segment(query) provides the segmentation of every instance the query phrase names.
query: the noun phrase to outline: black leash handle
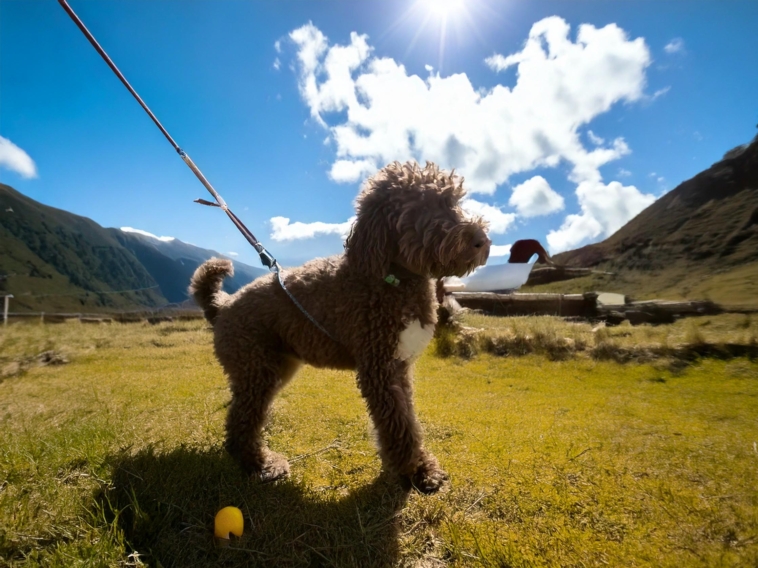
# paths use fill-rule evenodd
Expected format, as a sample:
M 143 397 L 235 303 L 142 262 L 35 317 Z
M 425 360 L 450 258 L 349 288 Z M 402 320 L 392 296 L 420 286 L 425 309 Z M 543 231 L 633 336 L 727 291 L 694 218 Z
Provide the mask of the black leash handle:
M 182 150 L 117 67 L 84 24 L 65 0 L 58 0 L 59 3 L 118 78 L 141 106 L 199 180 L 214 198 L 217 202 L 213 203 L 203 200 L 196 200 L 198 203 L 220 207 L 227 215 L 249 243 L 259 254 L 262 264 L 274 272 L 279 270 L 278 264 L 274 257 L 265 249 L 254 235 L 229 208 L 223 199 L 192 160 L 187 153 Z

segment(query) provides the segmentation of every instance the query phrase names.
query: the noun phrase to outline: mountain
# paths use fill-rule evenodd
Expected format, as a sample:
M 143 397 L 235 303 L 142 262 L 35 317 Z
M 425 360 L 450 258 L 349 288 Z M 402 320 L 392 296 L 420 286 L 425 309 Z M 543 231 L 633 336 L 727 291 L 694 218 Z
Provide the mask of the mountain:
M 534 289 L 573 291 L 599 289 L 624 293 L 639 297 L 664 296 L 668 298 L 708 298 L 728 304 L 758 304 L 758 136 L 752 142 L 729 151 L 723 159 L 675 188 L 652 204 L 605 241 L 556 255 L 553 259 L 556 263 L 571 267 L 588 267 L 614 273 L 614 276 L 596 276 Z
M 96 307 L 124 309 L 136 306 L 155 307 L 167 303 L 155 281 L 145 267 L 107 231 L 90 219 L 38 203 L 4 184 L 0 184 L 0 275 L 0 290 L 14 294 L 13 310 L 43 311 L 82 311 Z M 113 291 L 130 290 L 124 293 L 114 294 Z
M 179 303 L 188 299 L 187 290 L 190 277 L 199 264 L 212 257 L 224 256 L 215 251 L 194 246 L 176 239 L 158 238 L 137 232 L 120 229 L 107 229 L 116 239 L 138 259 L 156 281 L 165 297 L 171 302 Z M 269 272 L 264 269 L 255 268 L 246 264 L 232 260 L 235 268 L 234 276 L 224 280 L 224 289 L 231 293 L 260 276 Z
M 130 233 L 117 229 L 105 229 L 90 219 L 38 203 L 7 185 L 0 184 L 0 293 L 14 294 L 13 311 L 73 312 L 154 308 L 187 300 L 187 288 L 191 274 L 201 262 L 220 253 L 175 240 L 165 241 L 137 233 Z M 235 261 L 235 277 L 225 281 L 226 290 L 231 292 L 267 272 Z

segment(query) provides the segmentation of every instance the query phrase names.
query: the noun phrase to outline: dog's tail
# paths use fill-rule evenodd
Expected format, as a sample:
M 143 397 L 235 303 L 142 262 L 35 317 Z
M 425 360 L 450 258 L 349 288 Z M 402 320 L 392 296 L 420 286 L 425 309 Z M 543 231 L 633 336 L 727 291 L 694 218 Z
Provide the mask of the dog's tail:
M 228 296 L 222 289 L 222 282 L 225 277 L 234 275 L 233 261 L 227 259 L 211 258 L 196 269 L 191 279 L 189 291 L 199 306 L 203 309 L 205 318 L 212 324 L 215 320 L 219 307 L 224 304 Z

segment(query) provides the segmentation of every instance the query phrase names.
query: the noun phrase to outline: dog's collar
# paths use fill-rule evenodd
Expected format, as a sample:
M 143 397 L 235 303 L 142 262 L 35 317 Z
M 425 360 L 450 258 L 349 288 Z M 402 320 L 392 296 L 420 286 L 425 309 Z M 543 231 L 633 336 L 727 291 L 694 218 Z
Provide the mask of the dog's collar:
M 425 278 L 424 276 L 417 274 L 406 268 L 398 263 L 392 262 L 388 268 L 388 274 L 382 279 L 387 283 L 394 287 L 398 287 L 401 282 L 409 283 L 410 282 Z
M 395 287 L 399 286 L 399 285 L 401 281 L 393 274 L 388 274 L 384 279 L 385 282 Z
M 386 283 L 394 287 L 398 287 L 401 282 L 405 282 L 412 281 L 419 276 L 398 263 L 392 262 L 388 267 L 388 274 L 383 279 Z

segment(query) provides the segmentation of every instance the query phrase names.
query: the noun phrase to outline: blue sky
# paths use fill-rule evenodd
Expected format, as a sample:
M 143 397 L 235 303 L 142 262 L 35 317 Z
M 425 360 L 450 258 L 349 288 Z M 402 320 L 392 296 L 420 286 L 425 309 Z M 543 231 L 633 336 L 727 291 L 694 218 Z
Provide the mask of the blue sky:
M 69 2 L 176 140 L 190 154 L 232 208 L 285 265 L 339 252 L 361 180 L 391 159 L 433 160 L 464 173 L 471 194 L 466 208 L 489 219 L 497 254 L 518 238 L 539 238 L 555 252 L 605 238 L 656 198 L 719 159 L 725 151 L 754 137 L 758 120 L 758 2 L 652 2 L 360 1 L 109 1 L 73 0 Z M 41 202 L 92 218 L 105 227 L 131 227 L 215 249 L 257 266 L 257 256 L 220 211 L 191 203 L 209 195 L 54 0 L 0 0 L 0 181 Z

